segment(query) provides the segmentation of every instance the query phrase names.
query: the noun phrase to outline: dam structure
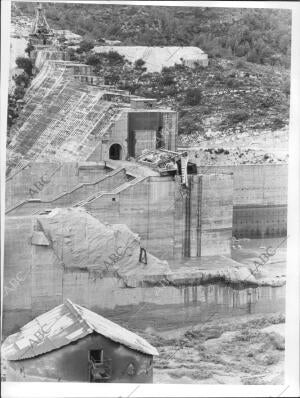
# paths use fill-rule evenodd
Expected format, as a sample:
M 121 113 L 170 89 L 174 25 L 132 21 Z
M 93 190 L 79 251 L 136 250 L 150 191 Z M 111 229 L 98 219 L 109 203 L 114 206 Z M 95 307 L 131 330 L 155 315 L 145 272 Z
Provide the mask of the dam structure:
M 21 114 L 11 132 L 11 142 L 8 148 L 8 164 L 12 169 L 17 170 L 23 167 L 27 161 L 45 161 L 56 160 L 65 162 L 72 161 L 99 161 L 108 159 L 121 160 L 140 155 L 143 149 L 154 149 L 158 146 L 162 146 L 168 150 L 175 150 L 177 129 L 177 112 L 156 106 L 153 100 L 131 96 L 125 91 L 102 85 L 99 77 L 92 75 L 91 66 L 82 64 L 75 64 L 68 61 L 46 60 L 40 71 L 36 76 L 26 94 L 24 100 L 25 104 Z
M 243 191 L 244 196 L 252 195 L 251 208 L 247 214 L 240 209 L 250 201 L 242 200 L 237 181 L 243 179 L 243 174 L 237 174 L 235 167 L 227 169 L 212 169 L 188 162 L 187 153 L 177 152 L 178 113 L 157 103 L 157 100 L 130 95 L 129 92 L 104 85 L 102 77 L 95 74 L 90 66 L 65 60 L 65 55 L 55 51 L 54 43 L 37 44 L 43 46 L 35 52 L 36 74 L 24 98 L 24 106 L 10 132 L 10 143 L 7 150 L 4 288 L 4 334 L 15 332 L 25 322 L 69 299 L 97 313 L 118 316 L 117 311 L 132 311 L 133 307 L 141 303 L 160 304 L 160 297 L 154 297 L 153 286 L 165 282 L 168 287 L 160 286 L 165 304 L 205 303 L 213 307 L 225 302 L 229 310 L 236 304 L 234 288 L 220 290 L 212 284 L 212 291 L 204 283 L 201 265 L 207 269 L 214 263 L 237 270 L 242 265 L 230 258 L 233 229 L 241 235 L 253 237 L 254 227 L 244 228 L 239 225 L 242 216 L 244 221 L 253 218 L 258 205 L 267 208 L 273 205 L 265 199 L 266 185 L 257 185 L 257 195 Z M 244 279 L 246 284 L 252 284 L 250 296 L 257 297 L 258 293 L 252 286 L 257 284 L 249 270 Z M 164 171 L 150 162 L 140 160 L 148 154 L 149 158 L 164 159 Z M 270 181 L 269 192 L 277 192 L 276 179 Z M 266 296 L 269 304 L 273 298 L 270 286 L 266 287 Z M 135 242 L 130 256 L 125 241 Z M 212 272 L 209 277 L 214 283 L 221 275 Z M 247 308 L 247 296 L 241 292 L 240 300 Z M 184 262 L 198 261 L 198 270 Z M 266 220 L 274 216 L 268 210 L 263 213 Z M 251 173 L 251 166 L 237 173 Z M 281 224 L 274 233 L 284 234 Z M 109 260 L 102 254 L 107 253 Z M 110 246 L 113 241 L 117 246 Z

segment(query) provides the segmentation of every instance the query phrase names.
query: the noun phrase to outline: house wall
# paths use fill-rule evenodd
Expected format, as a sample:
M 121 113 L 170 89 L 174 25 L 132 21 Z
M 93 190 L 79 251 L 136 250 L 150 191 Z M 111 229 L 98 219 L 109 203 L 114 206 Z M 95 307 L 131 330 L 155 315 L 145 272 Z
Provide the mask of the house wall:
M 152 383 L 153 379 L 153 357 L 131 349 L 121 344 L 115 342 L 99 334 L 94 333 L 68 345 L 34 358 L 17 361 L 9 361 L 8 366 L 16 372 L 15 377 L 18 381 L 38 381 L 38 378 L 46 378 L 47 381 L 89 382 L 89 375 L 88 354 L 89 350 L 98 349 L 103 349 L 104 355 L 104 360 L 110 359 L 112 368 L 111 379 L 107 382 L 122 383 Z M 135 371 L 135 375 L 129 375 L 127 369 L 130 364 L 133 364 Z

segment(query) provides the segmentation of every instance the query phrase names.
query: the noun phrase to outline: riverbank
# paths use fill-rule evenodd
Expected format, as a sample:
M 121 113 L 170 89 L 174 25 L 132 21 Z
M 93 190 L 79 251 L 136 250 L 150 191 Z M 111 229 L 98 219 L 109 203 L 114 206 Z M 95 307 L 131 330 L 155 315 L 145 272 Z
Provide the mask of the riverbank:
M 148 340 L 157 347 L 160 355 L 155 361 L 154 368 L 154 383 L 180 383 L 215 384 L 284 384 L 284 352 L 285 348 L 284 337 L 284 316 L 280 313 L 265 315 L 250 315 L 222 320 L 218 318 L 212 318 L 201 324 L 193 327 L 159 333 L 148 332 Z

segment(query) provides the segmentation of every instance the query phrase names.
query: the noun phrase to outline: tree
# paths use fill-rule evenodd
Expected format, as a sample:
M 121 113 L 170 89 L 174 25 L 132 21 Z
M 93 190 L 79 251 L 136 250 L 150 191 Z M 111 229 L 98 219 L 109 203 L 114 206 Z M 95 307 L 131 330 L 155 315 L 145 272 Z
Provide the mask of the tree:
M 22 57 L 18 57 L 15 62 L 18 67 L 19 68 L 23 69 L 28 76 L 32 76 L 32 72 L 33 66 L 32 61 L 30 58 Z
M 14 78 L 15 84 L 18 86 L 28 87 L 30 80 L 29 76 L 25 73 L 22 73 Z
M 14 95 L 16 100 L 22 99 L 23 98 L 25 94 L 25 90 L 24 87 L 20 86 L 17 86 L 14 91 Z
M 124 58 L 125 57 L 121 55 L 116 51 L 108 51 L 110 52 L 106 53 L 106 57 L 110 65 L 124 65 L 125 61 Z
M 100 54 L 92 54 L 88 56 L 86 63 L 89 65 L 91 65 L 95 67 L 98 66 L 102 64 L 101 59 L 101 58 Z
M 165 86 L 169 86 L 175 83 L 174 78 L 174 76 L 170 74 L 163 74 L 162 78 L 161 79 L 161 85 Z
M 36 48 L 29 42 L 25 50 L 25 54 L 26 52 L 30 58 L 30 56 L 31 52 Z
M 139 59 L 135 61 L 134 66 L 135 69 L 140 71 L 144 71 L 143 72 L 147 70 L 147 69 L 145 66 L 144 68 L 145 62 L 143 59 Z
M 86 40 L 84 40 L 79 43 L 79 48 L 75 51 L 80 54 L 84 52 L 86 53 L 93 49 L 94 47 L 94 45 L 92 41 Z
M 120 75 L 116 73 L 112 73 L 106 76 L 105 77 L 105 84 L 111 85 L 115 85 L 119 82 L 120 78 Z

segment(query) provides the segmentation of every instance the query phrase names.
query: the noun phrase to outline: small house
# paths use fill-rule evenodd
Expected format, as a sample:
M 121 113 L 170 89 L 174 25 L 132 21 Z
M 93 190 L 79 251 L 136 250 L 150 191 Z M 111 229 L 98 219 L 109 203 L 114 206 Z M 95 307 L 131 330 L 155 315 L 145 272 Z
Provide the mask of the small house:
M 6 338 L 2 346 L 2 354 L 7 366 L 7 381 L 42 381 L 104 382 L 149 383 L 153 382 L 153 356 L 158 355 L 158 351 L 144 339 L 130 331 L 87 309 L 67 300 L 66 302 L 39 316 L 21 328 L 19 332 Z

